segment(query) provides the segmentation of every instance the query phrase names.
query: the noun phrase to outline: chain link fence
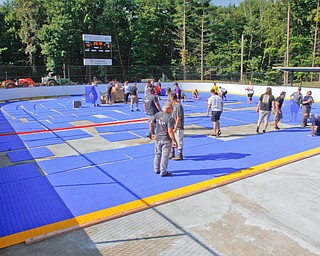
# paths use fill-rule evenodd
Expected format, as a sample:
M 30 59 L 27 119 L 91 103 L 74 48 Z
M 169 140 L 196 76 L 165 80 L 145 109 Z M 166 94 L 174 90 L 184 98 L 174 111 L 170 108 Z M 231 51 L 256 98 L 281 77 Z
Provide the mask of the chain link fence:
M 184 80 L 184 68 L 181 66 L 138 66 L 132 67 L 110 66 L 59 66 L 53 71 L 57 76 L 65 79 L 68 83 L 77 84 L 83 84 L 90 83 L 94 75 L 103 83 L 113 80 L 122 81 L 143 81 L 146 79 L 160 79 L 163 81 L 171 81 Z M 44 66 L 38 66 L 33 69 L 28 66 L 0 66 L 0 81 L 9 79 L 32 78 L 37 84 L 41 84 L 41 78 L 47 76 L 48 72 Z M 205 81 L 214 81 L 239 83 L 241 76 L 240 72 L 231 72 L 229 67 L 205 67 L 203 71 L 203 76 Z M 279 71 L 271 71 L 267 73 L 252 72 L 243 74 L 243 83 L 247 83 L 251 80 L 254 84 L 275 85 L 283 85 L 283 74 Z M 201 80 L 201 67 L 186 67 L 186 80 L 199 81 Z

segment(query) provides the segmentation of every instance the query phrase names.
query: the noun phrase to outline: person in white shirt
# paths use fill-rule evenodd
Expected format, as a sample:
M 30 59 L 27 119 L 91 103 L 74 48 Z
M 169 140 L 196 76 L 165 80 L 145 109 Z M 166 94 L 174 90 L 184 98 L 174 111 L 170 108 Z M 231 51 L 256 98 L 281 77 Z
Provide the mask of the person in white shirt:
M 213 134 L 210 135 L 218 137 L 221 135 L 220 124 L 220 117 L 223 111 L 223 101 L 222 99 L 214 89 L 211 89 L 211 96 L 208 100 L 207 116 L 209 116 L 209 112 L 211 108 L 211 119 L 213 123 Z
M 129 81 L 125 81 L 123 86 L 124 90 L 125 97 L 124 100 L 125 104 L 129 103 L 128 102 L 129 97 L 130 93 L 131 85 L 127 82 Z
M 244 89 L 247 90 L 248 102 L 250 104 L 252 104 L 252 99 L 254 92 L 254 88 L 251 81 L 250 80 L 249 85 Z

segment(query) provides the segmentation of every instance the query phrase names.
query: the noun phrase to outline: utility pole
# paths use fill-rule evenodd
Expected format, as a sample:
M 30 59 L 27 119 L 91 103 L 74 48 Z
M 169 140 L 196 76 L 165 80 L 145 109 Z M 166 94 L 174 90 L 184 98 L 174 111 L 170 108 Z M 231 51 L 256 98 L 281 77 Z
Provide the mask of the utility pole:
M 188 79 L 187 78 L 187 72 L 186 68 L 187 62 L 187 58 L 186 41 L 186 0 L 184 0 L 184 10 L 183 27 L 183 41 L 182 58 L 183 70 L 184 76 L 184 80 Z
M 203 9 L 202 21 L 201 38 L 201 81 L 205 80 L 204 79 L 204 11 Z
M 288 4 L 287 21 L 287 40 L 286 53 L 285 64 L 286 62 L 286 67 L 289 67 L 289 63 L 290 49 L 289 50 L 290 46 L 290 0 L 288 0 Z M 286 71 L 284 73 L 284 84 L 287 85 L 289 80 L 288 77 L 289 73 L 290 72 Z
M 240 79 L 240 83 L 243 83 L 243 68 L 244 62 L 243 64 L 244 58 L 244 36 L 242 33 L 241 46 L 241 66 Z
M 319 0 L 317 2 L 316 18 L 315 16 L 316 23 L 314 37 L 314 41 L 313 54 L 312 63 L 312 67 L 314 67 L 316 54 L 317 37 L 318 33 L 318 22 L 319 6 Z M 311 73 L 311 82 L 313 82 L 313 76 Z

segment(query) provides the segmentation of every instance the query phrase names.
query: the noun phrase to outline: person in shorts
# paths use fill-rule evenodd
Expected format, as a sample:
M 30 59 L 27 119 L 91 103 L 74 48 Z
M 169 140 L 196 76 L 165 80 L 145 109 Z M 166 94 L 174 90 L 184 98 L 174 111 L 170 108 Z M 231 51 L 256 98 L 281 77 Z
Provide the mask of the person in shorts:
M 306 127 L 307 125 L 307 119 L 309 118 L 311 111 L 311 107 L 314 102 L 314 100 L 312 96 L 311 97 L 312 93 L 311 91 L 308 91 L 306 95 L 305 95 L 301 101 L 302 107 L 302 122 L 301 126 Z
M 281 108 L 283 104 L 285 96 L 286 96 L 286 92 L 282 91 L 280 94 L 280 96 L 275 99 L 275 107 L 273 115 L 274 115 L 274 128 L 277 130 L 279 130 L 278 124 L 282 118 L 283 116 Z
M 263 119 L 264 121 L 264 126 L 263 133 L 265 133 L 268 126 L 268 124 L 272 109 L 274 109 L 275 101 L 275 99 L 273 95 L 272 94 L 272 90 L 270 87 L 266 87 L 266 92 L 260 96 L 256 110 L 257 113 L 259 113 L 259 118 L 257 124 L 256 132 L 259 133 L 260 126 L 262 122 Z
M 252 100 L 254 93 L 254 86 L 253 86 L 251 81 L 250 81 L 248 86 L 246 86 L 245 90 L 247 90 L 248 103 L 251 104 L 252 104 Z
M 211 89 L 211 96 L 208 100 L 207 116 L 209 116 L 210 108 L 211 110 L 211 119 L 213 123 L 213 132 L 211 135 L 211 136 L 215 136 L 217 137 L 221 135 L 220 124 L 220 117 L 222 113 L 223 109 L 223 101 L 222 99 L 214 89 Z
M 133 112 L 133 107 L 135 102 L 136 107 L 135 109 L 136 111 L 140 111 L 138 107 L 139 102 L 138 93 L 139 93 L 138 89 L 136 85 L 136 83 L 135 81 L 133 85 L 130 89 L 131 101 L 131 112 Z

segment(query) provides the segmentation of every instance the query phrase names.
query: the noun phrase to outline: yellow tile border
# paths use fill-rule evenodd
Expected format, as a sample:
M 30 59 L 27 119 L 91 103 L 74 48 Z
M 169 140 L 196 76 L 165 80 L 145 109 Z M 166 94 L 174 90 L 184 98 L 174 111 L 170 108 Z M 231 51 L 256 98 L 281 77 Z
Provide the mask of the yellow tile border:
M 183 198 L 233 182 L 265 172 L 269 170 L 313 156 L 320 154 L 320 147 L 314 149 L 302 152 L 258 165 L 236 172 L 223 176 L 190 185 L 152 196 L 137 200 L 113 207 L 82 215 L 74 218 L 50 224 L 29 230 L 24 231 L 3 237 L 0 238 L 0 248 L 6 247 L 20 243 L 25 242 L 29 244 L 72 231 L 90 226 L 109 220 L 117 218 L 162 204 Z

